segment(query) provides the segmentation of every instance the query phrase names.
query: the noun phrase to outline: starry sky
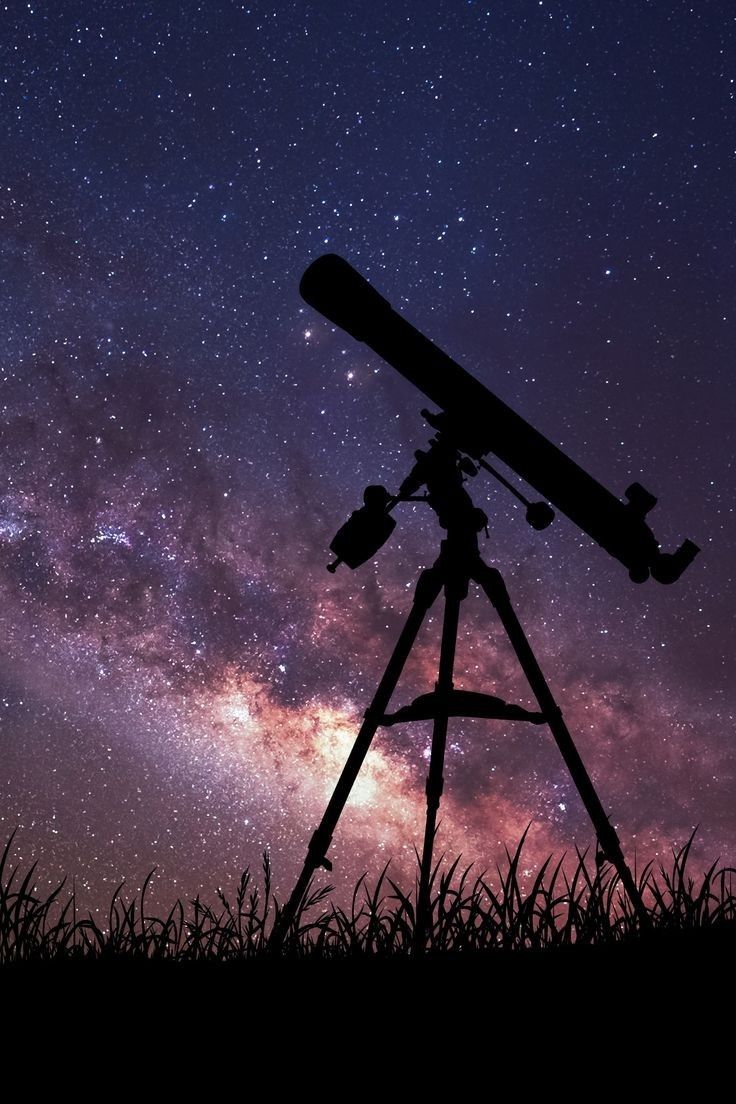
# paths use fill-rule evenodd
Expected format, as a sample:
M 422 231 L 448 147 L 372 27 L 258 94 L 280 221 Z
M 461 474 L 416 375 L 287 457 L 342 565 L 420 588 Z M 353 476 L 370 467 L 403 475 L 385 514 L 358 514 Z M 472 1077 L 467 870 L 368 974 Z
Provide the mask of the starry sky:
M 734 188 L 736 67 L 733 6 L 724 3 L 401 0 L 362 2 L 48 2 L 4 4 L 0 69 L 0 346 L 0 713 L 0 828 L 22 863 L 38 860 L 40 882 L 73 875 L 80 903 L 97 910 L 123 877 L 133 890 L 155 865 L 154 899 L 214 893 L 269 850 L 279 893 L 287 893 L 409 606 L 417 571 L 434 560 L 442 531 L 422 504 L 399 506 L 393 539 L 361 570 L 326 573 L 331 538 L 372 482 L 395 490 L 430 433 L 419 412 L 427 400 L 388 365 L 312 311 L 298 296 L 300 274 L 322 252 L 342 254 L 406 317 L 617 495 L 636 479 L 660 498 L 649 523 L 667 551 L 689 536 L 703 551 L 676 585 L 642 585 L 562 516 L 543 534 L 530 530 L 516 501 L 484 475 L 471 488 L 491 522 L 481 553 L 503 572 L 516 608 L 632 862 L 663 859 L 698 826 L 698 859 L 736 859 L 734 635 Z M 592 831 L 547 730 L 517 723 L 456 721 L 451 726 L 438 850 L 487 867 L 530 826 L 526 864 L 592 844 Z M 380 731 L 331 848 L 337 897 L 365 870 L 374 877 L 386 862 L 409 885 L 420 839 L 430 726 L 421 724 Z M 472 594 L 463 612 L 456 684 L 532 704 L 489 606 Z M 430 689 L 436 676 L 437 617 L 432 618 L 407 668 L 396 704 Z

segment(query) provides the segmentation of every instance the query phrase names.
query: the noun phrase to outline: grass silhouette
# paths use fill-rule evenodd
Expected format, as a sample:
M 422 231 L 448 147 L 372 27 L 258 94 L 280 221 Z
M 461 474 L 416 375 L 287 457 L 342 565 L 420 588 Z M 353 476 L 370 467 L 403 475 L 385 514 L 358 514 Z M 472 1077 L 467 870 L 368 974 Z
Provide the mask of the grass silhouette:
M 248 869 L 243 873 L 232 897 L 217 889 L 217 904 L 207 904 L 198 896 L 185 905 L 178 899 L 165 916 L 153 916 L 145 906 L 153 871 L 146 877 L 139 897 L 126 898 L 122 882 L 113 894 L 104 926 L 90 915 L 79 916 L 74 892 L 64 895 L 65 881 L 44 897 L 34 889 L 35 864 L 24 873 L 9 862 L 13 835 L 0 858 L 0 965 L 82 960 L 196 962 L 267 961 L 270 935 L 281 908 L 273 893 L 269 855 L 264 853 L 261 879 L 257 882 Z M 427 955 L 472 956 L 493 952 L 544 951 L 559 948 L 611 946 L 637 942 L 641 927 L 613 869 L 578 851 L 570 868 L 549 858 L 527 884 L 521 884 L 520 867 L 526 832 L 513 852 L 507 852 L 492 878 L 456 861 L 435 866 L 431 888 L 431 918 L 427 935 Z M 390 878 L 388 865 L 371 887 L 364 876 L 358 881 L 347 909 L 330 902 L 331 887 L 309 890 L 278 955 L 288 960 L 411 959 L 417 886 L 406 892 Z M 689 874 L 694 833 L 680 849 L 673 851 L 671 866 L 649 864 L 637 878 L 650 917 L 652 933 L 736 930 L 735 868 L 714 864 L 697 879 Z

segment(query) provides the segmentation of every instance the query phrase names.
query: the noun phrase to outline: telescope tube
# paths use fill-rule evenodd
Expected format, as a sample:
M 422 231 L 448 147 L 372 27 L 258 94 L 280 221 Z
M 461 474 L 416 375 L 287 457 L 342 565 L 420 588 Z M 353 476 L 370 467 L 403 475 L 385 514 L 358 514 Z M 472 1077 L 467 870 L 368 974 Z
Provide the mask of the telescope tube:
M 673 553 L 664 553 L 643 518 L 657 500 L 636 482 L 626 490 L 626 503 L 616 497 L 401 316 L 346 260 L 331 253 L 316 259 L 303 274 L 299 291 L 306 302 L 357 340 L 365 343 L 446 413 L 446 429 L 457 448 L 478 459 L 492 452 L 628 569 L 632 580 L 643 583 L 650 575 L 663 584 L 676 581 L 700 549 L 688 539 Z

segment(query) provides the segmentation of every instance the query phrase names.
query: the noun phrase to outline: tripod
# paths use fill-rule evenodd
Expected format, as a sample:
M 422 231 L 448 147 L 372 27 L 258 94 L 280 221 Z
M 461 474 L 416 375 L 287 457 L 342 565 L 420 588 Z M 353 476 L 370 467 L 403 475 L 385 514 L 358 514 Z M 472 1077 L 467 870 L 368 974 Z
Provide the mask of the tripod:
M 431 910 L 430 894 L 436 821 L 444 785 L 443 773 L 449 717 L 457 716 L 523 720 L 548 725 L 593 825 L 602 859 L 612 863 L 642 925 L 650 924 L 639 890 L 627 865 L 617 835 L 608 818 L 511 603 L 501 574 L 482 560 L 478 547 L 478 532 L 486 526 L 487 516 L 475 507 L 463 486 L 462 470 L 467 471 L 453 446 L 439 435 L 427 453 L 417 452 L 417 462 L 396 500 L 417 500 L 412 492 L 425 483 L 428 494 L 423 498 L 435 511 L 447 535 L 435 564 L 420 574 L 409 613 L 321 821 L 311 839 L 302 871 L 273 931 L 272 944 L 278 950 L 294 920 L 317 868 L 333 869 L 326 855 L 336 826 L 378 728 L 405 721 L 432 719 L 433 727 L 429 769 L 426 784 L 427 811 L 421 860 L 414 939 L 415 952 L 424 950 Z M 490 695 L 454 689 L 453 674 L 460 610 L 472 580 L 479 585 L 495 609 L 540 708 L 536 713 Z M 436 689 L 392 714 L 386 710 L 424 620 L 444 589 L 445 602 Z

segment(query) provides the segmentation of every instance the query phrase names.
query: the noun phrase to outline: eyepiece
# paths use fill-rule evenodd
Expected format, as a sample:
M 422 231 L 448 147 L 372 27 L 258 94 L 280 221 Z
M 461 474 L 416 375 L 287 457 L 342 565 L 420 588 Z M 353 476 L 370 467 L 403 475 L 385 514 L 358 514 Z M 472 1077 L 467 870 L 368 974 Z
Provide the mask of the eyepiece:
M 652 577 L 658 582 L 664 584 L 670 584 L 678 580 L 684 571 L 688 567 L 700 550 L 698 546 L 687 538 L 674 553 L 659 553 L 655 558 L 651 567 Z

